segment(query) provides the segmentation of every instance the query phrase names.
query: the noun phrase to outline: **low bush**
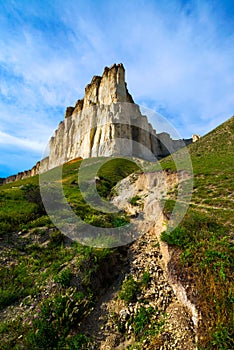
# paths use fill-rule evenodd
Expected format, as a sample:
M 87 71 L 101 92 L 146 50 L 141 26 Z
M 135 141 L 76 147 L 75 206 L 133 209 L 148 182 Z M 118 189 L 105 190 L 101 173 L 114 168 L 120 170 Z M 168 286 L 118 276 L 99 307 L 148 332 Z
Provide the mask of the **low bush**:
M 37 308 L 37 312 L 31 321 L 32 327 L 26 337 L 26 342 L 29 350 L 66 348 L 65 345 L 67 336 L 72 327 L 76 325 L 83 315 L 89 302 L 82 293 L 78 293 L 71 288 L 66 291 L 66 294 L 56 295 L 49 299 L 44 300 L 41 305 Z M 68 341 L 68 345 L 70 342 L 70 346 L 75 343 L 80 346 L 85 343 L 86 339 L 82 335 L 78 335 L 72 340 Z
M 149 284 L 151 277 L 150 273 L 148 271 L 144 271 L 143 276 L 142 274 L 141 282 L 140 282 L 143 287 L 145 287 Z
M 56 230 L 54 231 L 50 234 L 50 240 L 49 245 L 53 247 L 54 246 L 59 246 L 63 243 L 64 239 L 64 236 L 60 231 Z
M 119 297 L 124 300 L 128 303 L 135 301 L 136 299 L 138 288 L 138 284 L 134 279 L 132 275 L 129 275 L 124 281 L 122 285 L 121 290 L 119 293 Z
M 66 347 L 64 347 L 68 350 L 79 350 L 83 349 L 85 350 L 91 348 L 89 345 L 90 339 L 85 335 L 80 333 L 72 337 L 68 338 L 68 339 L 66 342 Z M 65 348 L 63 347 L 62 347 L 61 350 Z
M 23 192 L 24 196 L 28 201 L 37 205 L 38 214 L 40 214 L 41 215 L 46 213 L 42 200 L 40 192 L 40 188 L 39 185 L 30 183 L 27 184 L 21 187 L 21 189 Z
M 62 270 L 59 275 L 55 276 L 54 279 L 55 282 L 60 283 L 62 287 L 69 287 L 70 285 L 71 278 L 73 277 L 73 274 L 71 270 L 67 268 L 67 269 Z
M 179 247 L 184 248 L 190 243 L 191 243 L 190 238 L 191 240 L 189 233 L 185 228 L 181 227 L 178 227 L 173 230 L 168 230 L 161 233 L 161 237 L 162 241 L 166 242 L 170 245 L 174 245 Z

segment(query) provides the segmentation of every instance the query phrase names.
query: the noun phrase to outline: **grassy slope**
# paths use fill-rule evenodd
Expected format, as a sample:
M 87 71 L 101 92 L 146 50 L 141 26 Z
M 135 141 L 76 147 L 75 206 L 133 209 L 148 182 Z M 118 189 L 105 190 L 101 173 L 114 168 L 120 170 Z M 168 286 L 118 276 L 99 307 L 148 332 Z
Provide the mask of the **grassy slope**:
M 83 345 L 87 349 L 89 340 L 84 338 L 74 326 L 92 306 L 97 294 L 95 278 L 101 274 L 101 266 L 106 264 L 110 266 L 116 252 L 108 250 L 96 250 L 76 244 L 68 244 L 54 227 L 35 201 L 30 201 L 20 186 L 38 185 L 38 177 L 34 177 L 0 187 L 0 235 L 2 250 L 2 257 L 0 275 L 0 308 L 3 309 L 12 304 L 13 310 L 22 302 L 25 310 L 16 317 L 0 324 L 1 348 L 6 349 L 16 349 L 18 345 L 32 349 L 38 349 L 46 343 L 47 348 L 55 348 L 79 349 Z M 231 314 L 233 298 L 231 293 L 232 249 L 230 236 L 233 231 L 233 200 L 231 196 L 233 192 L 233 155 L 234 117 L 196 143 L 189 147 L 194 169 L 194 192 L 189 210 L 181 225 L 172 234 L 164 233 L 163 237 L 174 249 L 173 272 L 180 276 L 183 283 L 189 282 L 195 287 L 189 291 L 192 298 L 198 303 L 202 313 L 203 319 L 199 329 L 199 341 L 201 349 L 231 349 Z M 118 225 L 121 220 L 111 215 L 99 214 L 83 201 L 77 185 L 77 170 L 81 162 L 70 162 L 63 168 L 64 180 L 64 190 L 75 211 L 86 221 L 99 226 Z M 116 160 L 102 168 L 98 175 L 100 180 L 97 185 L 101 194 L 107 196 L 116 182 L 137 168 L 126 161 Z M 169 157 L 161 162 L 164 168 L 174 170 L 174 164 Z M 79 289 L 74 281 L 77 271 L 82 275 L 82 282 Z M 50 239 L 45 244 L 41 244 L 49 231 Z M 53 283 L 52 290 L 47 290 L 50 283 Z M 12 234 L 20 230 L 22 235 Z M 181 159 L 182 150 L 177 154 Z M 35 304 L 30 312 L 29 307 Z
M 174 249 L 173 267 L 174 271 L 185 284 L 189 280 L 195 287 L 195 291 L 190 290 L 191 297 L 196 301 L 202 314 L 202 320 L 199 326 L 199 339 L 200 349 L 233 349 L 233 286 L 232 282 L 233 274 L 233 231 L 234 217 L 233 213 L 234 205 L 233 198 L 234 184 L 233 180 L 234 166 L 233 162 L 234 156 L 234 116 L 226 122 L 202 138 L 199 142 L 192 144 L 189 148 L 194 170 L 194 191 L 189 209 L 183 221 L 175 231 L 162 233 L 162 239 L 168 242 Z M 161 162 L 162 166 L 167 169 L 174 169 L 173 161 L 169 157 Z M 177 153 L 180 158 L 183 150 Z
M 75 243 L 68 242 L 54 226 L 41 207 L 39 186 L 38 188 L 39 177 L 30 178 L 5 185 L 0 187 L 0 248 L 1 252 L 0 265 L 0 311 L 8 310 L 9 317 L 0 323 L 0 349 L 17 349 L 22 347 L 26 349 L 72 349 L 89 348 L 89 339 L 80 334 L 77 324 L 93 306 L 98 295 L 108 282 L 116 277 L 113 273 L 113 264 L 117 264 L 121 258 L 118 250 L 102 249 L 95 249 Z M 114 214 L 99 214 L 82 199 L 77 183 L 77 174 L 81 161 L 67 163 L 63 168 L 63 186 L 68 201 L 73 207 L 74 211 L 86 221 L 98 226 L 117 226 L 125 222 L 125 217 Z M 98 184 L 99 191 L 106 197 L 117 181 L 138 169 L 137 165 L 125 159 L 114 159 L 101 168 L 98 174 L 101 179 Z M 118 266 L 114 268 L 118 275 Z M 14 311 L 21 305 L 19 311 Z

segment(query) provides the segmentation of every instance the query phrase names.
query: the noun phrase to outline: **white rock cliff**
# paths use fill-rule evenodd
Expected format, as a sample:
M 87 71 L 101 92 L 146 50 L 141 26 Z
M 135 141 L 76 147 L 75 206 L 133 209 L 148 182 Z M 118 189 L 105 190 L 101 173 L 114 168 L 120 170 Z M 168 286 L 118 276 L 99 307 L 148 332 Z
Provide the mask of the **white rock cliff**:
M 172 140 L 167 133 L 156 134 L 156 132 L 148 121 L 147 117 L 141 114 L 139 106 L 135 104 L 131 95 L 129 94 L 125 80 L 125 70 L 122 64 L 115 64 L 109 68 L 105 68 L 102 76 L 94 76 L 90 84 L 86 85 L 84 98 L 77 101 L 75 107 L 67 107 L 64 120 L 60 123 L 58 127 L 50 141 L 49 149 L 49 156 L 38 162 L 36 166 L 32 169 L 7 178 L 5 182 L 13 181 L 43 172 L 76 158 L 80 157 L 85 158 L 103 156 L 115 156 L 124 155 L 133 156 L 149 160 L 160 158 L 174 152 L 180 148 L 191 142 L 191 140 Z
M 84 100 L 78 100 L 75 107 L 67 107 L 64 121 L 60 123 L 58 128 L 55 133 L 50 142 L 50 152 L 49 159 L 45 162 L 45 166 L 44 170 L 50 169 L 56 166 L 78 157 L 87 158 L 91 157 L 123 155 L 135 156 L 146 159 L 160 158 L 179 149 L 185 145 L 184 140 L 172 140 L 167 133 L 157 134 L 148 121 L 146 116 L 142 115 L 138 106 L 134 102 L 128 91 L 125 81 L 125 71 L 122 64 L 114 65 L 109 68 L 105 67 L 102 77 L 96 76 L 92 79 L 91 83 L 86 86 Z

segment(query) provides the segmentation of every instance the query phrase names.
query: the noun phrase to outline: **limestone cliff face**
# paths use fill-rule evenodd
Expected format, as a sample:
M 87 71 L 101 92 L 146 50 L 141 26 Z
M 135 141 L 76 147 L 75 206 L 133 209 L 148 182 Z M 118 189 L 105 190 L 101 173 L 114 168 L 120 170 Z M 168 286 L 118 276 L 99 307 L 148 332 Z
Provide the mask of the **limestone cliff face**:
M 0 185 L 5 183 L 9 183 L 15 181 L 24 179 L 39 174 L 40 170 L 41 161 L 38 161 L 34 167 L 32 169 L 23 171 L 18 173 L 18 174 L 10 176 L 5 179 L 0 179 Z
M 148 122 L 147 117 L 142 115 L 139 109 L 138 105 L 134 104 L 133 97 L 129 94 L 125 80 L 125 71 L 122 64 L 115 65 L 109 68 L 105 67 L 102 77 L 96 76 L 92 79 L 91 83 L 86 86 L 84 99 L 77 101 L 75 107 L 68 107 L 65 114 L 65 119 L 60 124 L 50 142 L 50 151 L 48 167 L 49 169 L 78 157 L 86 158 L 90 157 L 122 155 L 137 156 L 146 159 L 151 159 L 155 156 L 160 158 L 180 148 L 184 145 L 182 141 L 173 141 L 167 133 L 157 135 L 156 132 Z
M 142 115 L 140 111 L 139 106 L 135 104 L 131 95 L 129 94 L 125 80 L 125 70 L 122 64 L 115 64 L 109 68 L 105 68 L 102 76 L 94 76 L 90 84 L 86 85 L 84 98 L 77 101 L 74 107 L 67 107 L 64 120 L 59 125 L 50 141 L 50 149 L 49 156 L 37 163 L 32 169 L 7 178 L 4 182 L 9 182 L 38 174 L 66 162 L 79 157 L 85 158 L 103 156 L 128 155 L 150 160 L 157 158 L 161 158 L 177 150 L 185 145 L 184 140 L 172 140 L 169 134 L 165 133 L 157 134 L 148 121 L 146 116 Z

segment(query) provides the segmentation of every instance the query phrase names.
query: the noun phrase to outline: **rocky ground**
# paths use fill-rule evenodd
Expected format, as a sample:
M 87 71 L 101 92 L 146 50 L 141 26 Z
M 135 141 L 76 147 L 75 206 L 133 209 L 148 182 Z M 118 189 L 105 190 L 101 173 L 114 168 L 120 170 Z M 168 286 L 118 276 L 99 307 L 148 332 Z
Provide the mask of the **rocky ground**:
M 115 282 L 99 302 L 82 327 L 84 332 L 94 338 L 93 349 L 109 350 L 114 349 L 182 349 L 191 350 L 196 349 L 196 333 L 197 315 L 195 307 L 189 302 L 182 286 L 171 279 L 167 266 L 170 256 L 166 245 L 159 238 L 161 231 L 166 227 L 159 200 L 168 189 L 175 185 L 176 179 L 159 173 L 158 175 L 152 174 L 130 177 L 122 181 L 117 188 L 118 195 L 114 200 L 114 204 L 128 212 L 133 218 L 142 234 L 140 238 L 130 245 L 126 259 L 125 268 L 119 281 Z M 145 336 L 143 341 L 139 343 L 132 325 L 132 321 L 140 312 L 142 306 L 152 311 L 153 317 L 152 325 L 157 325 L 158 329 L 153 336 Z M 119 297 L 122 282 L 131 275 L 139 285 L 146 275 L 148 278 L 147 283 L 137 291 L 136 301 L 129 303 Z M 138 196 L 138 205 L 131 205 L 128 200 L 134 196 Z M 144 212 L 144 219 L 137 221 L 139 212 Z

